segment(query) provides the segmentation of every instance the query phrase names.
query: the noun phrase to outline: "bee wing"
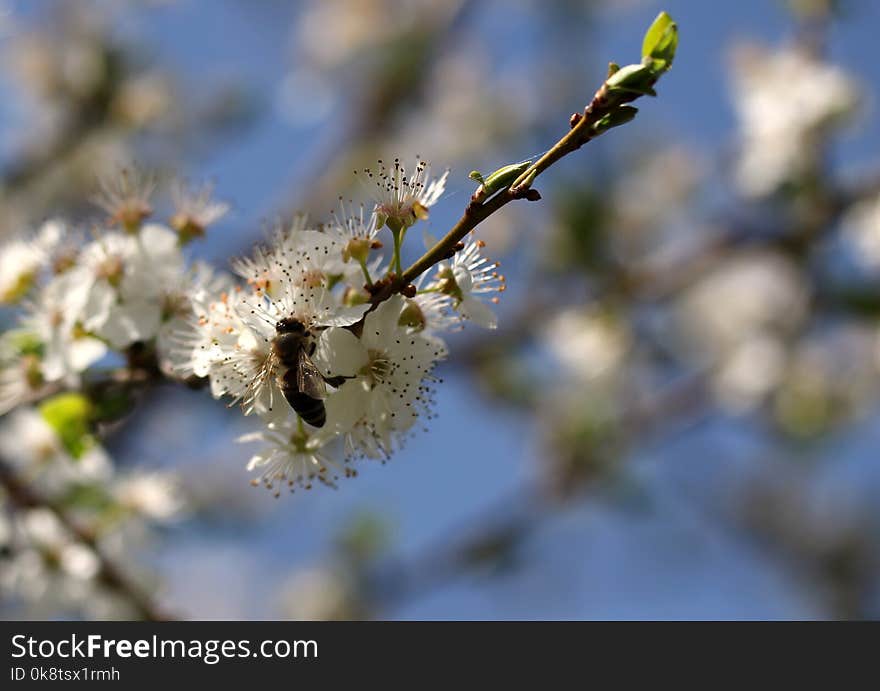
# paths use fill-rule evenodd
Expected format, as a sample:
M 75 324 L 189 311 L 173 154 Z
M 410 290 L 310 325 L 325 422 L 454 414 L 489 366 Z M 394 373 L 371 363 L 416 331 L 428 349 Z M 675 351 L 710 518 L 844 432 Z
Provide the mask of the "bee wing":
M 314 399 L 322 399 L 326 397 L 326 384 L 322 373 L 305 352 L 301 351 L 299 355 L 297 370 L 297 387 L 300 392 Z
M 242 397 L 241 406 L 246 415 L 254 411 L 257 404 L 263 394 L 268 392 L 268 406 L 271 410 L 274 406 L 274 393 L 273 378 L 276 374 L 279 362 L 274 350 L 270 350 L 258 372 L 249 382 Z

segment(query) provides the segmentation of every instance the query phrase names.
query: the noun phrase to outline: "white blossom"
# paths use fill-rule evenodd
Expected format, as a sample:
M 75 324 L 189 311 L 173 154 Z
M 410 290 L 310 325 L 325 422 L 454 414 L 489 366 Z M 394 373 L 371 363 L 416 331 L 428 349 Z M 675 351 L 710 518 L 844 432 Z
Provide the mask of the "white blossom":
M 281 367 L 272 358 L 271 343 L 276 334 L 276 324 L 284 318 L 296 318 L 310 331 L 317 333 L 329 326 L 346 326 L 357 322 L 368 308 L 367 304 L 350 306 L 342 304 L 329 288 L 329 277 L 342 265 L 341 248 L 333 238 L 320 231 L 297 229 L 288 234 L 276 234 L 277 245 L 271 248 L 258 247 L 253 257 L 235 263 L 236 271 L 250 283 L 250 289 L 237 288 L 198 308 L 189 327 L 178 335 L 177 340 L 184 349 L 188 345 L 192 348 L 189 362 L 182 353 L 180 371 L 209 376 L 214 397 L 230 396 L 234 402 L 241 400 L 245 413 L 257 412 L 272 418 L 288 414 L 280 391 L 276 382 Z
M 24 601 L 35 615 L 48 617 L 59 612 L 80 612 L 85 616 L 105 619 L 109 617 L 128 619 L 135 615 L 131 608 L 100 581 L 100 560 L 91 547 L 78 541 L 51 511 L 40 507 L 16 513 L 11 519 L 9 540 L 4 546 L 7 552 L 0 574 L 0 590 L 7 602 Z M 114 559 L 125 555 L 115 553 Z
M 332 222 L 325 228 L 326 232 L 336 239 L 342 250 L 342 258 L 346 281 L 355 286 L 365 281 L 369 282 L 372 275 L 378 275 L 383 261 L 381 255 L 370 261 L 371 251 L 382 248 L 382 244 L 376 237 L 380 229 L 379 216 L 375 210 L 367 216 L 363 204 L 355 210 L 349 209 L 340 199 L 340 213 L 332 212 Z
M 871 408 L 878 392 L 878 376 L 871 357 L 876 345 L 876 332 L 873 327 L 850 323 L 834 324 L 822 332 L 809 335 L 794 346 L 785 361 L 785 372 L 777 392 L 775 411 L 783 423 L 793 431 L 802 434 L 814 434 L 845 414 L 864 413 Z
M 454 310 L 454 299 L 449 295 L 442 293 L 430 291 L 417 293 L 413 298 L 407 299 L 401 315 L 401 324 L 408 327 L 413 331 L 436 335 L 448 331 L 459 331 L 462 327 L 462 316 Z
M 124 265 L 123 274 L 105 322 L 97 330 L 98 334 L 107 339 L 114 348 L 124 348 L 136 342 L 149 340 L 156 336 L 162 323 L 163 311 L 175 299 L 185 280 L 185 263 L 175 234 L 169 229 L 157 224 L 151 224 L 143 227 L 134 238 L 134 249 Z
M 212 367 L 225 358 L 226 354 L 234 350 L 244 328 L 235 306 L 245 295 L 240 287 L 223 285 L 214 293 L 201 292 L 190 294 L 191 318 L 174 322 L 167 338 L 166 356 L 170 369 L 175 375 L 184 378 L 193 377 L 206 377 L 212 372 Z M 215 389 L 215 382 L 212 378 L 212 392 L 218 397 L 223 394 Z
M 264 443 L 248 467 L 260 473 L 258 483 L 269 485 L 311 486 L 315 481 L 330 484 L 350 469 L 335 459 L 340 453 L 345 460 L 361 457 L 386 458 L 401 445 L 420 417 L 431 418 L 433 369 L 447 351 L 438 333 L 459 320 L 447 314 L 453 298 L 437 292 L 406 298 L 396 294 L 372 309 L 368 302 L 347 303 L 346 273 L 337 273 L 344 262 L 343 232 L 367 238 L 373 230 L 363 230 L 359 214 L 356 221 L 330 232 L 308 229 L 302 221 L 288 232 L 276 232 L 273 246 L 258 248 L 252 256 L 233 265 L 248 284 L 230 288 L 212 300 L 199 300 L 187 328 L 175 332 L 175 348 L 179 372 L 208 377 L 213 395 L 241 403 L 244 414 L 257 413 L 264 426 L 244 439 Z M 284 397 L 278 380 L 287 370 L 273 350 L 279 321 L 296 319 L 311 336 L 312 349 L 307 353 L 328 383 L 324 404 L 327 421 L 317 429 L 298 417 Z M 419 316 L 413 323 L 413 309 Z
M 449 171 L 445 171 L 439 178 L 432 179 L 430 175 L 430 165 L 424 161 L 418 159 L 413 173 L 408 176 L 405 167 L 396 157 L 389 168 L 379 159 L 377 169 L 368 168 L 361 172 L 374 186 L 375 209 L 379 228 L 387 224 L 394 232 L 407 228 L 417 221 L 428 217 L 428 209 L 435 204 L 443 195 Z
M 56 381 L 76 388 L 81 373 L 109 353 L 144 343 L 164 374 L 187 379 L 207 378 L 212 395 L 240 405 L 244 415 L 254 414 L 260 428 L 244 439 L 264 443 L 249 465 L 263 485 L 311 486 L 315 481 L 329 484 L 352 471 L 347 463 L 359 457 L 387 458 L 404 443 L 418 422 L 433 417 L 434 368 L 447 354 L 442 334 L 469 319 L 493 328 L 497 320 L 482 300 L 503 289 L 504 279 L 481 253 L 483 243 L 470 241 L 429 279 L 422 276 L 400 293 L 374 298 L 393 278 L 377 232 L 386 224 L 394 231 L 396 251 L 407 227 L 423 218 L 444 192 L 448 172 L 434 180 L 421 160 L 410 177 L 396 159 L 393 168 L 370 172 L 379 189 L 373 209 L 341 202 L 330 223 L 311 225 L 304 216 L 276 229 L 269 244 L 257 247 L 251 256 L 232 262 L 239 280 L 198 262 L 188 265 L 180 247 L 227 211 L 225 205 L 211 200 L 210 188 L 175 192 L 176 212 L 170 227 L 144 222 L 151 213 L 152 180 L 124 172 L 106 184 L 102 204 L 119 230 L 95 229 L 93 237 L 45 275 L 22 320 L 23 344 L 0 352 L 0 403 L 7 411 Z M 128 512 L 156 519 L 170 517 L 177 509 L 171 488 L 159 475 L 115 479 L 112 496 Z M 29 417 L 14 416 L 9 423 L 46 431 L 45 423 L 32 411 Z M 64 451 L 48 429 L 42 455 L 63 458 Z M 278 338 L 298 324 L 300 336 L 282 347 Z M 315 415 L 304 414 L 303 397 L 313 399 Z
M 351 267 L 346 265 L 343 255 L 345 245 L 342 237 L 335 233 L 328 233 L 308 227 L 306 217 L 298 216 L 289 228 L 279 227 L 274 231 L 271 247 L 256 246 L 253 256 L 234 260 L 232 266 L 236 273 L 247 281 L 251 287 L 272 296 L 280 295 L 290 283 L 305 288 L 328 287 L 335 278 L 352 276 Z M 359 274 L 360 270 L 355 266 L 354 273 Z
M 762 402 L 767 395 L 777 386 L 783 374 L 787 355 L 785 348 L 778 338 L 761 332 L 748 338 L 736 346 L 723 362 L 713 382 L 716 395 L 725 406 L 735 411 L 749 410 Z
M 442 341 L 412 332 L 399 322 L 406 302 L 402 296 L 393 296 L 365 317 L 362 336 L 357 339 L 346 329 L 330 329 L 319 344 L 315 357 L 316 363 L 325 368 L 328 375 L 353 377 L 327 400 L 328 429 L 345 434 L 349 456 L 387 457 L 394 451 L 420 416 L 430 417 L 433 402 L 431 385 L 436 381 L 431 374 L 436 364 L 446 356 L 446 349 Z
M 147 526 L 144 520 L 167 520 L 179 511 L 181 504 L 176 482 L 169 473 L 135 473 L 129 476 L 114 476 L 114 469 L 103 449 L 93 442 L 77 459 L 70 455 L 55 430 L 36 409 L 19 408 L 0 420 L 0 454 L 18 478 L 41 497 L 47 497 L 74 516 L 77 524 L 100 538 L 101 550 L 116 563 L 132 563 L 127 551 L 134 537 L 142 534 Z M 95 616 L 131 617 L 134 613 L 118 602 L 118 595 L 107 589 L 98 577 L 101 564 L 92 546 L 73 533 L 54 510 L 36 508 L 16 511 L 5 521 L 0 521 L 0 542 L 6 552 L 0 575 L 0 590 L 5 598 L 20 599 L 33 606 L 50 608 L 85 607 Z M 115 533 L 106 533 L 112 522 Z
M 62 570 L 68 575 L 83 580 L 88 580 L 95 576 L 99 568 L 98 558 L 91 549 L 80 543 L 73 541 L 69 533 L 54 514 L 49 509 L 37 508 L 26 512 L 24 519 L 24 529 L 30 541 L 42 550 L 54 553 L 57 557 Z
M 255 412 L 274 418 L 288 413 L 276 381 L 281 367 L 271 356 L 271 343 L 276 334 L 276 324 L 283 319 L 297 319 L 308 331 L 317 332 L 328 326 L 347 326 L 356 323 L 368 309 L 368 305 L 345 306 L 335 303 L 331 294 L 325 287 L 306 287 L 294 282 L 285 282 L 285 293 L 274 298 L 261 291 L 243 295 L 235 306 L 238 321 L 229 336 L 238 336 L 234 343 L 224 341 L 226 348 L 220 347 L 220 359 L 213 364 L 211 370 L 212 390 L 215 396 L 230 395 L 234 401 L 241 400 L 245 414 Z
M 482 249 L 486 246 L 482 241 L 469 239 L 463 249 L 456 253 L 450 262 L 438 264 L 435 282 L 430 287 L 453 297 L 455 310 L 463 317 L 485 328 L 493 329 L 497 327 L 497 317 L 486 302 L 498 303 L 497 293 L 505 291 L 505 278 L 496 271 L 500 263 L 491 261 L 482 255 Z
M 112 231 L 100 233 L 79 251 L 65 270 L 52 276 L 26 305 L 27 311 L 23 319 L 24 328 L 33 333 L 41 345 L 42 377 L 48 382 L 59 381 L 75 384 L 80 373 L 105 355 L 109 347 L 123 349 L 136 342 L 148 341 L 156 337 L 163 322 L 173 317 L 177 308 L 190 289 L 184 260 L 174 233 L 163 226 L 151 224 L 142 227 L 135 235 Z
M 245 443 L 260 442 L 263 447 L 248 461 L 247 470 L 259 472 L 259 477 L 251 481 L 255 486 L 262 484 L 278 496 L 285 485 L 292 491 L 296 486 L 309 490 L 316 481 L 332 487 L 341 476 L 351 477 L 355 472 L 347 465 L 334 460 L 332 455 L 324 451 L 326 440 L 316 435 L 308 435 L 300 425 L 289 419 L 270 423 L 264 429 L 240 437 L 238 441 Z
M 192 328 L 192 323 L 207 319 L 216 296 L 223 295 L 233 288 L 232 278 L 226 274 L 217 272 L 205 262 L 195 262 L 191 267 L 173 278 L 165 285 L 161 297 L 161 320 L 156 339 L 156 348 L 161 369 L 170 375 L 185 378 L 192 376 L 207 376 L 207 370 L 204 364 L 203 349 L 199 347 L 206 334 Z M 214 335 L 208 334 L 208 344 Z

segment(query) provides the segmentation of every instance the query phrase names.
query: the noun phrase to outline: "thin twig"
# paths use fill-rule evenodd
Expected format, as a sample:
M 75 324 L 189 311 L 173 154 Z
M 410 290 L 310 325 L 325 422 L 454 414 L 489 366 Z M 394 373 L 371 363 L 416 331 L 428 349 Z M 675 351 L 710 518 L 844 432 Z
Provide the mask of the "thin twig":
M 532 185 L 537 176 L 565 156 L 577 150 L 597 136 L 595 126 L 601 119 L 623 103 L 634 100 L 635 94 L 618 95 L 610 91 L 604 82 L 582 113 L 572 118 L 572 128 L 543 155 L 526 169 L 511 185 L 482 203 L 475 197 L 471 199 L 460 219 L 445 236 L 401 274 L 381 284 L 372 296 L 371 302 L 375 305 L 387 299 L 395 293 L 403 290 L 430 267 L 452 256 L 458 243 L 478 225 L 511 201 L 519 199 L 539 200 L 541 196 L 532 189 Z

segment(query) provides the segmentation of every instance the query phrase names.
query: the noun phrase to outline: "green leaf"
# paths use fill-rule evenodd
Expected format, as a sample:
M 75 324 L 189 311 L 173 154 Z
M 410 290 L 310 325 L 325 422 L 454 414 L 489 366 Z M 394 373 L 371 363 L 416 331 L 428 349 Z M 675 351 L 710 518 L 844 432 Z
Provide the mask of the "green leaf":
M 134 406 L 134 401 L 129 388 L 120 383 L 100 388 L 99 393 L 91 403 L 90 416 L 91 421 L 97 423 L 112 422 L 120 419 L 130 412 Z M 328 280 L 333 278 L 328 276 Z
M 671 66 L 677 49 L 678 37 L 677 25 L 666 12 L 661 12 L 647 31 L 643 40 L 642 53 L 642 59 L 644 64 L 657 74 L 667 71 Z
M 68 487 L 59 501 L 66 507 L 73 509 L 81 509 L 104 512 L 115 506 L 113 498 L 101 484 L 74 484 Z
M 43 344 L 37 334 L 23 329 L 16 329 L 5 332 L 3 338 L 13 352 L 19 355 L 33 355 L 41 357 L 43 353 Z
M 50 398 L 40 404 L 39 411 L 42 417 L 57 434 L 62 445 L 75 459 L 79 458 L 93 445 L 94 441 L 89 430 L 92 408 L 90 401 L 80 393 L 63 393 Z
M 656 80 L 656 76 L 649 66 L 641 64 L 631 64 L 621 68 L 606 80 L 606 86 L 611 91 L 627 92 L 642 95 L 656 96 L 656 93 L 652 87 Z
M 638 108 L 628 105 L 621 105 L 613 111 L 604 116 L 593 125 L 593 129 L 598 135 L 610 129 L 628 123 L 635 117 L 638 112 Z

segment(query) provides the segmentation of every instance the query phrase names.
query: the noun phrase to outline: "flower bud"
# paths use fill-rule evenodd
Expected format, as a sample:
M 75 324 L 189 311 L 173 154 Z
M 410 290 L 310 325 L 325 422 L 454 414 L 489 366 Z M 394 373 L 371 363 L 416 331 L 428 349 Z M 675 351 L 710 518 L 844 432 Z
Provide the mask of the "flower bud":
M 622 67 L 606 80 L 606 86 L 610 92 L 625 92 L 638 94 L 656 96 L 656 93 L 652 87 L 656 79 L 656 75 L 648 65 L 640 64 L 633 64 Z
M 437 272 L 437 286 L 440 292 L 453 297 L 457 300 L 462 300 L 462 292 L 457 282 L 452 268 L 445 266 Z
M 398 323 L 401 326 L 409 328 L 415 331 L 420 331 L 424 329 L 426 325 L 426 318 L 420 306 L 415 300 L 409 299 L 401 312 Z
M 367 303 L 369 299 L 368 295 L 362 291 L 349 286 L 344 292 L 342 297 L 342 301 L 345 306 L 351 307 Z
M 348 262 L 352 259 L 360 264 L 364 264 L 368 259 L 371 246 L 371 242 L 369 238 L 365 237 L 352 237 L 343 249 L 343 261 Z
M 170 220 L 171 227 L 178 233 L 180 240 L 180 244 L 184 245 L 196 238 L 202 238 L 205 234 L 205 227 L 200 225 L 187 215 L 179 213 L 173 216 Z
M 621 105 L 613 111 L 604 116 L 593 125 L 593 129 L 597 134 L 601 134 L 610 129 L 624 124 L 629 122 L 638 114 L 638 109 L 629 105 Z

